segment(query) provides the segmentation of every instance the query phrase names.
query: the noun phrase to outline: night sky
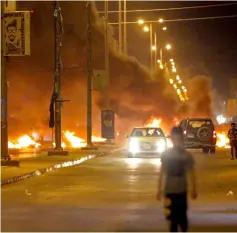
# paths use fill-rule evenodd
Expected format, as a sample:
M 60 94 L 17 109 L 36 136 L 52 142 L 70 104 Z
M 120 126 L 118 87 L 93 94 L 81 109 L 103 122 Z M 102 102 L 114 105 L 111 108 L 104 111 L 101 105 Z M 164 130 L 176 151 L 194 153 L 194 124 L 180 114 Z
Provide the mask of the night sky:
M 161 39 L 170 43 L 174 46 L 171 52 L 170 50 L 170 56 L 175 58 L 178 70 L 181 77 L 190 78 L 196 75 L 206 75 L 212 78 L 214 87 L 220 96 L 227 97 L 228 93 L 228 84 L 227 79 L 233 78 L 237 78 L 237 25 L 237 18 L 229 18 L 227 19 L 203 20 L 196 21 L 176 22 L 170 22 L 164 23 L 168 29 L 166 32 L 158 33 L 158 41 Z M 191 18 L 231 15 L 237 14 L 237 4 L 231 6 L 227 6 L 207 8 L 163 11 L 127 13 L 127 21 L 136 21 L 140 18 L 147 20 L 157 20 L 160 18 L 168 19 Z M 134 56 L 142 63 L 148 65 L 149 59 L 149 34 L 142 32 L 142 26 L 134 24 L 127 25 L 128 37 L 128 51 L 129 55 Z M 181 7 L 191 6 L 210 5 L 228 3 L 232 2 L 207 2 L 179 2 L 175 1 L 165 2 L 160 1 L 158 2 L 153 1 L 147 2 L 135 2 L 129 1 L 127 4 L 127 10 L 142 9 Z M 109 22 L 118 22 L 118 17 L 117 13 L 111 13 L 109 16 Z M 109 10 L 118 10 L 118 2 L 109 2 Z M 103 3 L 97 3 L 99 10 L 103 10 Z M 117 30 L 115 25 L 115 37 Z M 157 22 L 157 27 L 161 26 Z

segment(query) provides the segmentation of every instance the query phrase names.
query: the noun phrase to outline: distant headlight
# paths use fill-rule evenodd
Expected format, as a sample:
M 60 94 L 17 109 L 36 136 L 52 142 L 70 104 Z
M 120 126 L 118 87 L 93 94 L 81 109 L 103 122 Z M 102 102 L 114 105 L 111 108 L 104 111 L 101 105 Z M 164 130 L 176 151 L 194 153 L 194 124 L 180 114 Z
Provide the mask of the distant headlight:
M 160 154 L 161 153 L 166 150 L 166 141 L 164 140 L 159 140 L 156 144 L 157 146 L 157 150 Z
M 139 144 L 137 140 L 135 139 L 131 139 L 129 142 L 129 146 L 128 144 L 129 148 L 128 147 L 129 151 L 129 152 L 134 153 L 140 152 L 139 151 Z

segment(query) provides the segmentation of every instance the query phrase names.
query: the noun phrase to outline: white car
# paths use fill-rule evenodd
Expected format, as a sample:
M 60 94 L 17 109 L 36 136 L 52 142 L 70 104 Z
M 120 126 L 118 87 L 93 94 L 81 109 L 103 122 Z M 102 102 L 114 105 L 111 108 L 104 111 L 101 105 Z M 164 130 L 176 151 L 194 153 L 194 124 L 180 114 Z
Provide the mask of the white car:
M 167 142 L 166 137 L 162 129 L 161 128 L 153 127 L 140 127 L 138 128 L 134 128 L 131 133 L 130 136 L 127 136 L 128 140 L 127 151 L 128 157 L 134 157 L 139 154 L 147 154 L 158 155 L 165 151 L 167 148 Z

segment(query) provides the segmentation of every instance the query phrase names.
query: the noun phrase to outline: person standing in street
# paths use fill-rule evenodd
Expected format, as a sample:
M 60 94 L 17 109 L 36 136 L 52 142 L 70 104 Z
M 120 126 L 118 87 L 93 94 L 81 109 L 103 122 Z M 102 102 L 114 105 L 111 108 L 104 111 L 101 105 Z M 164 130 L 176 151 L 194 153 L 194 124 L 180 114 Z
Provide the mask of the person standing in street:
M 231 129 L 229 129 L 228 133 L 228 137 L 230 141 L 231 151 L 231 160 L 234 160 L 234 154 L 235 152 L 235 157 L 237 160 L 237 132 L 236 125 L 235 123 L 231 123 Z
M 187 216 L 188 200 L 187 192 L 188 188 L 188 184 L 187 177 L 190 176 L 191 186 L 191 197 L 196 200 L 197 196 L 196 183 L 196 178 L 194 168 L 195 167 L 194 160 L 191 154 L 185 150 L 184 145 L 184 138 L 182 130 L 180 127 L 174 127 L 171 132 L 171 137 L 173 144 L 173 148 L 168 149 L 162 154 L 161 161 L 161 166 L 160 175 L 158 181 L 158 185 L 157 200 L 161 201 L 162 195 L 164 199 L 164 210 L 165 216 L 168 221 L 169 225 L 169 232 L 178 232 L 179 226 L 183 232 L 188 232 L 188 220 Z

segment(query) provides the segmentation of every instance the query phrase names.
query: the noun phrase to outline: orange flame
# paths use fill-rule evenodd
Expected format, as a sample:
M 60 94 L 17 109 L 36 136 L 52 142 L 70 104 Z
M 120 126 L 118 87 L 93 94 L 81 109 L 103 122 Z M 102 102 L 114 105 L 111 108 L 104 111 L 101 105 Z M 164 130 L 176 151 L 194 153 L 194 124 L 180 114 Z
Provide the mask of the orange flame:
M 154 116 L 150 117 L 147 124 L 145 124 L 145 127 L 161 127 L 161 125 L 163 122 L 161 118 L 153 117 Z M 170 139 L 168 137 L 167 140 L 167 147 L 169 148 L 173 147 L 173 145 Z
M 92 136 L 92 142 L 105 142 L 107 139 L 95 136 Z
M 64 135 L 66 139 L 70 144 L 71 147 L 74 148 L 79 148 L 84 147 L 86 146 L 86 142 L 85 140 L 78 137 L 74 135 L 76 133 L 67 131 L 63 133 L 65 134 Z
M 147 124 L 145 124 L 145 127 L 160 127 L 160 126 L 162 122 L 163 121 L 159 118 L 153 117 L 153 116 L 149 118 L 151 119 L 149 119 Z
M 8 143 L 8 148 L 13 149 L 17 149 L 28 148 L 32 146 L 36 147 L 34 148 L 38 148 L 42 145 L 38 143 L 37 144 L 36 139 L 40 136 L 35 132 L 31 134 L 33 135 L 31 136 L 25 135 L 16 140 L 16 142 L 10 141 Z M 65 138 L 65 142 L 62 142 L 62 148 L 70 147 L 73 148 L 80 148 L 85 147 L 87 143 L 86 142 L 85 140 L 79 137 L 75 136 L 75 132 L 65 131 L 63 134 Z M 100 137 L 94 136 L 92 136 L 92 142 L 104 142 L 107 140 L 105 139 Z M 52 142 L 53 146 L 55 147 L 55 142 Z
M 41 145 L 33 140 L 30 136 L 26 135 L 23 135 L 23 136 L 19 138 L 16 142 L 13 142 L 9 141 L 8 144 L 8 148 L 12 149 L 16 149 L 27 148 L 31 146 L 34 146 L 35 148 L 39 148 Z
M 61 144 L 62 148 L 66 148 L 66 145 L 63 141 Z M 56 145 L 56 143 L 54 142 L 52 144 L 54 148 Z
M 223 133 L 217 133 L 217 144 L 216 142 L 217 147 L 222 148 L 230 148 L 229 142 L 229 138 L 227 137 L 226 133 L 222 132 Z

